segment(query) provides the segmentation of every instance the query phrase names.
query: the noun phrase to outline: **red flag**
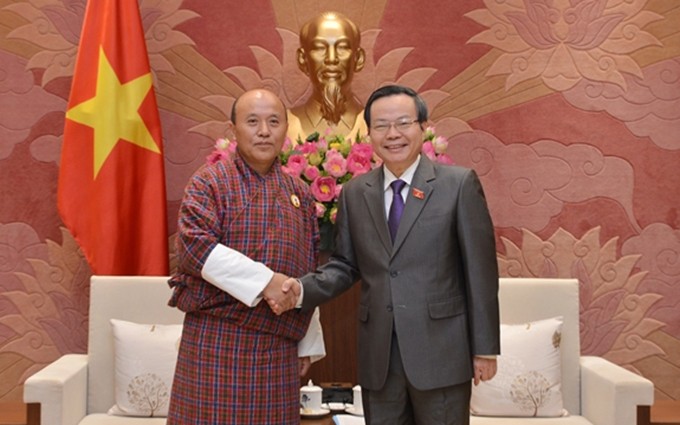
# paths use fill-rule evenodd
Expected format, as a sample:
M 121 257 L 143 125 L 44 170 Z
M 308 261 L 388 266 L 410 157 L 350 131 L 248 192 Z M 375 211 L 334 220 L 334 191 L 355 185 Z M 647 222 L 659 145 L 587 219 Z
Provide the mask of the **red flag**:
M 137 0 L 88 0 L 66 117 L 58 187 L 58 206 L 61 217 L 78 242 L 95 274 L 126 275 L 168 275 L 168 250 L 164 164 L 160 122 Z

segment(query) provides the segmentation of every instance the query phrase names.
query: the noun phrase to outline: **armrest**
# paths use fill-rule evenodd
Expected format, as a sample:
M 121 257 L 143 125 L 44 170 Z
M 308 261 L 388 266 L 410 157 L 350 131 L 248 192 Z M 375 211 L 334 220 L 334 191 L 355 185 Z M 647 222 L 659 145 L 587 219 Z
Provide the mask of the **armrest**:
M 651 381 L 603 358 L 591 356 L 582 356 L 580 360 L 581 372 L 581 414 L 596 425 L 635 425 L 637 421 L 637 405 L 652 406 L 654 399 L 654 387 Z
M 41 403 L 41 425 L 77 425 L 87 413 L 87 354 L 68 354 L 63 356 L 31 376 L 24 382 L 24 403 Z

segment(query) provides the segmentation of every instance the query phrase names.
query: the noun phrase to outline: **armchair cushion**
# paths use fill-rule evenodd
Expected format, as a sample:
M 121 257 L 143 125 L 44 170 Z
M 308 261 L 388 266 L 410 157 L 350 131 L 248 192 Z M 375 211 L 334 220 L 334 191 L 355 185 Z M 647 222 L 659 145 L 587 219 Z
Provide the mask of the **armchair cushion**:
M 123 320 L 111 319 L 114 341 L 114 369 L 115 404 L 107 413 L 115 415 L 156 417 L 167 416 L 171 389 L 182 330 L 182 325 L 140 324 Z
M 557 317 L 521 324 L 501 324 L 501 353 L 498 357 L 498 371 L 495 377 L 472 388 L 471 411 L 473 415 L 524 417 L 553 417 L 566 415 L 563 405 L 561 386 L 561 340 L 563 317 Z

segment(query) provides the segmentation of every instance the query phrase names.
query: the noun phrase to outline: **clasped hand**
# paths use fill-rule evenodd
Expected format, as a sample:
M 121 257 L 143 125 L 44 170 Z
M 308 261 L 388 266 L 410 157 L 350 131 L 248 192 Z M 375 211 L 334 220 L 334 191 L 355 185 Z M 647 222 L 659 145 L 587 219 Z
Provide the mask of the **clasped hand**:
M 274 275 L 263 291 L 264 298 L 274 313 L 279 315 L 295 307 L 299 296 L 301 292 L 300 285 L 297 280 L 280 273 L 275 273 Z

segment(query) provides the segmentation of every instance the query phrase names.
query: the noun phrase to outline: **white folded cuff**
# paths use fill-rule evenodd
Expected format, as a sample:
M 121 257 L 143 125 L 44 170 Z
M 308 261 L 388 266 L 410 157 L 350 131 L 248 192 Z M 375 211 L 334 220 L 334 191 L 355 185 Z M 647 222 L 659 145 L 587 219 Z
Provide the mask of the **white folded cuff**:
M 274 275 L 274 272 L 261 262 L 254 261 L 243 254 L 222 244 L 218 244 L 210 253 L 201 271 L 202 278 L 250 307 L 256 306 L 262 299 L 262 292 Z

